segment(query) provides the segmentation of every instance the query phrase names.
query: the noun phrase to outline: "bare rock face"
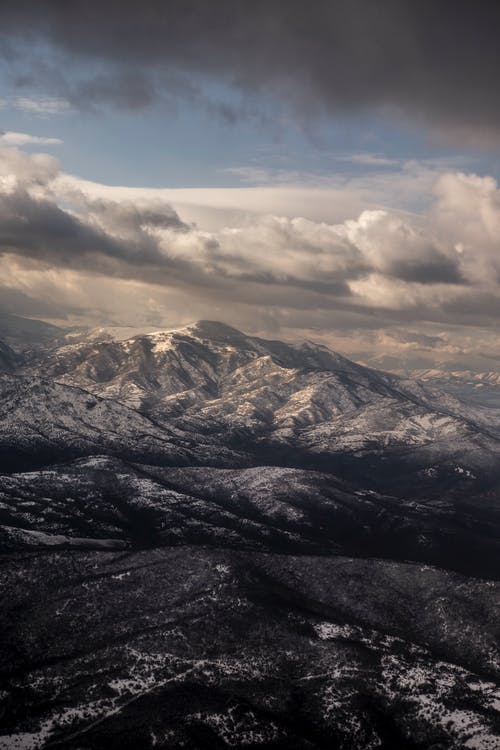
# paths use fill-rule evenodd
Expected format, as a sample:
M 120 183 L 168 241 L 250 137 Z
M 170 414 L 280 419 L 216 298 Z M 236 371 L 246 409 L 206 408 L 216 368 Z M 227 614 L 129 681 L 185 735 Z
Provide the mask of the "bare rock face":
M 217 322 L 203 321 L 182 329 L 134 335 L 129 331 L 57 332 L 35 346 L 0 347 L 0 584 L 2 589 L 0 667 L 0 750 L 50 748 L 291 748 L 496 750 L 500 742 L 500 587 L 500 411 L 420 379 L 403 378 L 363 367 L 320 345 L 264 341 Z

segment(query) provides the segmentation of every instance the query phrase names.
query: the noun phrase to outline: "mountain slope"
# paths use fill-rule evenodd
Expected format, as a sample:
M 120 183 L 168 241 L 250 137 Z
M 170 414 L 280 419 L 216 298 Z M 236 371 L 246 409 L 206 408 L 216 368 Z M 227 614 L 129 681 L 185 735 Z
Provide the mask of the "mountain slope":
M 58 341 L 63 342 L 66 331 L 63 329 L 43 321 L 26 318 L 0 311 L 0 339 L 6 342 L 17 352 L 21 352 L 31 349 L 42 349 Z
M 280 553 L 336 555 L 345 554 L 436 564 L 478 576 L 500 578 L 500 544 L 497 533 L 500 523 L 500 510 L 487 495 L 477 496 L 472 504 L 460 494 L 446 503 L 434 498 L 417 504 L 412 496 L 385 496 L 367 489 L 361 490 L 332 475 L 286 468 L 262 467 L 243 469 L 216 469 L 208 467 L 164 467 L 132 464 L 113 458 L 101 456 L 78 460 L 42 471 L 0 475 L 0 551 L 57 546 L 102 547 L 104 542 L 111 546 L 134 548 L 198 543 L 225 548 Z
M 459 468 L 472 475 L 498 462 L 500 427 L 500 413 L 468 407 L 451 396 L 420 383 L 357 365 L 325 347 L 307 342 L 299 345 L 252 338 L 224 324 L 203 321 L 183 329 L 141 335 L 128 339 L 96 341 L 93 333 L 90 340 L 64 346 L 46 355 L 39 370 L 60 383 L 85 389 L 103 398 L 116 400 L 152 418 L 156 423 L 236 449 L 252 450 L 257 461 L 315 465 L 339 471 L 338 458 L 350 456 L 357 463 L 366 457 L 393 456 L 403 475 L 412 463 L 416 471 L 429 470 L 451 476 Z
M 11 372 L 18 366 L 19 362 L 19 358 L 13 350 L 6 344 L 2 341 L 0 341 L 0 372 Z
M 231 457 L 230 452 L 213 448 L 182 434 L 179 430 L 156 426 L 146 417 L 120 403 L 101 398 L 77 388 L 49 382 L 38 378 L 25 378 L 3 374 L 0 378 L 0 467 L 6 470 L 46 465 L 75 457 L 106 453 L 140 461 L 146 459 L 164 464 L 203 463 L 223 463 Z
M 495 371 L 481 371 L 457 370 L 447 371 L 438 369 L 415 370 L 408 373 L 407 377 L 421 381 L 427 385 L 431 385 L 465 402 L 478 407 L 485 407 L 489 409 L 493 419 L 492 411 L 500 409 L 500 373 Z
M 206 321 L 178 330 L 136 335 L 106 329 L 50 342 L 18 361 L 5 349 L 7 366 L 0 379 L 0 585 L 2 589 L 0 667 L 0 750 L 60 750 L 273 748 L 277 750 L 497 750 L 500 736 L 500 611 L 500 454 L 497 410 L 480 410 L 422 383 L 367 369 L 313 343 L 295 345 L 249 337 L 225 325 Z
M 3 646 L 0 663 L 3 691 L 2 750 L 58 747 L 99 750 L 251 747 L 281 750 L 330 750 L 335 747 L 353 750 L 474 750 L 497 750 L 500 733 L 499 719 L 498 584 L 470 579 L 438 569 L 372 560 L 238 553 L 210 548 L 186 547 L 124 552 L 57 551 L 12 557 L 0 571 L 5 604 L 0 611 Z

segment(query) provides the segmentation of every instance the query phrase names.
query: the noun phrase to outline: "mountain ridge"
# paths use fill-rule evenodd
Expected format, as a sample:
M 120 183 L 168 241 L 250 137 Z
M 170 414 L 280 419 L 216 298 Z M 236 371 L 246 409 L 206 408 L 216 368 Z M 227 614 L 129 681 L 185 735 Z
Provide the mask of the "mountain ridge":
M 4 730 L 0 748 L 92 748 L 254 747 L 368 750 L 496 748 L 500 730 L 496 713 L 500 668 L 498 597 L 500 574 L 500 439 L 495 409 L 483 409 L 423 383 L 367 368 L 312 342 L 292 344 L 253 337 L 211 320 L 182 328 L 123 336 L 129 331 L 73 332 L 14 357 L 3 348 L 9 364 L 0 375 L 0 580 L 6 603 L 0 610 L 4 648 L 0 650 Z
M 311 445 L 316 452 L 368 450 L 382 450 L 392 443 L 419 447 L 456 438 L 464 443 L 474 432 L 494 442 L 500 433 L 500 415 L 469 408 L 452 396 L 419 383 L 354 363 L 323 345 L 310 342 L 292 344 L 249 336 L 228 325 L 214 321 L 200 321 L 182 328 L 139 334 L 127 339 L 70 343 L 51 350 L 41 358 L 38 373 L 64 385 L 79 387 L 100 397 L 118 401 L 144 414 L 159 424 L 165 424 L 193 434 L 218 434 L 220 440 L 243 439 L 269 442 L 302 450 Z

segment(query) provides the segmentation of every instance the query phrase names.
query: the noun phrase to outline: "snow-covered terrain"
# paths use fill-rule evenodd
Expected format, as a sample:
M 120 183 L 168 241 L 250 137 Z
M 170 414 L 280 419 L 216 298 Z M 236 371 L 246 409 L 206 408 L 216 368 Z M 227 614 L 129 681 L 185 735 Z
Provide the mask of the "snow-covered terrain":
M 100 397 L 123 404 L 170 429 L 174 426 L 199 441 L 202 435 L 236 451 L 241 445 L 245 451 L 252 445 L 260 453 L 280 448 L 327 457 L 347 453 L 354 455 L 413 449 L 415 461 L 421 465 L 443 463 L 450 467 L 458 461 L 470 471 L 498 461 L 500 430 L 500 411 L 469 405 L 446 393 L 419 382 L 362 367 L 323 346 L 307 342 L 295 345 L 249 337 L 221 323 L 202 321 L 186 328 L 110 339 L 110 331 L 106 329 L 100 342 L 94 330 L 88 338 L 53 349 L 36 364 L 31 362 L 19 372 L 36 373 L 57 383 L 79 388 Z
M 219 322 L 202 321 L 178 330 L 143 332 L 111 327 L 84 332 L 8 320 L 8 342 L 0 346 L 0 584 L 2 588 L 0 668 L 1 750 L 164 748 L 291 748 L 496 750 L 500 745 L 500 409 L 445 386 L 433 376 L 401 377 L 363 367 L 321 345 L 284 343 L 251 337 Z
M 500 372 L 488 370 L 484 371 L 428 369 L 426 370 L 414 370 L 406 375 L 413 379 L 417 379 L 426 384 L 434 386 L 460 399 L 464 402 L 472 404 L 477 407 L 481 406 L 496 410 L 500 408 Z

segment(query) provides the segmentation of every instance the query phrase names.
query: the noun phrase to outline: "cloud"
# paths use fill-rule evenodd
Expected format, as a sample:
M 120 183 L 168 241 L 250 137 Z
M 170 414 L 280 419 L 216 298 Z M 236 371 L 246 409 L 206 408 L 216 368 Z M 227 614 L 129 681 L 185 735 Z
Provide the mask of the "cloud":
M 63 98 L 45 97 L 32 98 L 28 97 L 18 97 L 13 100 L 12 105 L 14 108 L 25 112 L 29 114 L 45 117 L 49 115 L 61 114 L 70 110 L 71 106 L 69 102 Z
M 145 281 L 192 284 L 199 288 L 224 288 L 226 294 L 241 295 L 249 288 L 259 287 L 261 299 L 277 293 L 276 287 L 301 290 L 302 298 L 296 300 L 299 307 L 315 296 L 351 297 L 350 283 L 372 272 L 380 272 L 405 280 L 425 283 L 462 281 L 453 257 L 448 257 L 408 224 L 382 211 L 362 213 L 359 219 L 337 225 L 305 219 L 265 215 L 242 226 L 224 227 L 213 233 L 185 223 L 169 205 L 159 200 L 139 201 L 115 201 L 92 197 L 73 186 L 68 193 L 58 184 L 59 170 L 57 162 L 49 157 L 38 155 L 31 157 L 16 150 L 4 153 L 4 188 L 0 195 L 0 242 L 6 251 L 41 261 Z
M 172 258 L 172 264 L 154 234 L 155 229 L 169 230 L 173 233 L 186 231 L 187 227 L 169 206 L 140 207 L 132 204 L 116 204 L 102 201 L 82 202 L 80 214 L 59 206 L 51 191 L 51 181 L 57 174 L 57 161 L 39 154 L 31 158 L 22 153 L 0 151 L 0 245 L 3 251 L 41 262 L 75 268 L 89 268 L 93 271 L 111 275 L 148 277 L 152 270 L 168 272 L 170 265 L 176 265 Z M 177 265 L 182 266 L 182 260 Z
M 0 313 L 13 313 L 25 317 L 43 317 L 64 319 L 66 316 L 66 311 L 61 307 L 54 303 L 49 299 L 41 299 L 33 297 L 18 288 L 13 287 L 3 284 L 0 287 Z
M 59 177 L 61 191 L 79 190 L 90 196 L 98 196 L 108 200 L 124 200 L 139 201 L 156 199 L 171 203 L 184 216 L 209 228 L 217 229 L 233 223 L 237 226 L 254 218 L 256 214 L 268 213 L 293 218 L 301 215 L 319 222 L 340 222 L 359 214 L 367 208 L 383 208 L 395 213 L 413 212 L 417 205 L 420 211 L 432 202 L 434 184 L 443 173 L 456 167 L 452 160 L 428 160 L 421 162 L 410 160 L 400 164 L 399 168 L 378 170 L 354 175 L 335 174 L 329 175 L 293 170 L 273 170 L 250 167 L 230 167 L 231 173 L 239 175 L 245 184 L 239 187 L 152 188 L 104 185 L 64 174 Z
M 261 216 L 240 226 L 228 226 L 212 233 L 185 223 L 169 205 L 158 198 L 116 201 L 90 195 L 73 182 L 68 184 L 60 180 L 60 168 L 56 160 L 46 155 L 30 155 L 11 149 L 4 150 L 0 162 L 0 179 L 4 180 L 0 198 L 0 239 L 4 248 L 17 254 L 74 267 L 88 266 L 127 277 L 147 279 L 154 272 L 199 285 L 218 286 L 233 282 L 296 287 L 323 295 L 350 296 L 353 289 L 359 294 L 378 274 L 388 283 L 391 278 L 421 285 L 466 283 L 461 266 L 467 255 L 444 239 L 438 241 L 429 231 L 406 219 L 383 210 L 365 211 L 357 218 L 338 224 L 272 215 Z
M 386 211 L 365 211 L 356 221 L 346 221 L 346 235 L 353 244 L 361 249 L 371 266 L 372 270 L 407 282 L 460 284 L 465 281 L 460 269 L 461 255 L 453 248 L 448 248 L 445 242 L 441 248 L 428 231 Z
M 230 0 L 208 3 L 203 0 L 169 0 L 168 4 L 149 0 L 110 0 L 104 5 L 96 0 L 86 0 L 84 13 L 76 3 L 41 3 L 37 0 L 3 0 L 0 9 L 0 25 L 11 67 L 22 72 L 17 81 L 52 85 L 55 94 L 84 107 L 99 101 L 133 109 L 146 106 L 163 94 L 196 97 L 210 79 L 244 93 L 283 101 L 303 118 L 312 119 L 316 114 L 373 110 L 397 113 L 415 124 L 425 123 L 457 137 L 472 137 L 481 142 L 498 139 L 500 131 L 500 103 L 497 95 L 498 39 L 500 28 L 500 6 L 495 2 L 470 3 L 447 0 L 431 3 L 402 0 L 333 2 L 321 0 L 306 4 L 301 0 L 256 0 L 236 5 Z M 40 65 L 40 45 L 49 46 L 52 68 Z
M 348 154 L 337 156 L 335 157 L 337 161 L 346 162 L 359 165 L 371 167 L 396 167 L 401 165 L 401 160 L 389 158 L 383 156 L 379 154 L 367 153 L 354 153 L 352 154 Z
M 43 145 L 60 145 L 63 141 L 57 138 L 38 136 L 12 131 L 0 131 L 0 145 L 4 144 L 8 146 Z
M 475 328 L 497 329 L 500 318 L 500 260 L 497 241 L 500 230 L 500 191 L 494 179 L 455 171 L 435 176 L 434 204 L 421 216 L 383 209 L 363 210 L 357 217 L 335 222 L 265 213 L 244 214 L 238 224 L 235 214 L 231 222 L 209 229 L 186 221 L 165 199 L 162 191 L 117 192 L 93 189 L 91 184 L 66 177 L 57 159 L 46 154 L 29 154 L 14 148 L 0 149 L 0 270 L 3 286 L 19 292 L 19 309 L 26 309 L 28 299 L 50 304 L 63 314 L 119 322 L 131 323 L 130 316 L 142 324 L 182 322 L 195 317 L 219 317 L 249 329 L 296 332 L 313 329 L 316 337 L 351 332 L 358 341 L 370 341 L 367 331 L 386 331 L 395 327 L 408 332 L 408 341 L 383 339 L 383 347 L 445 351 L 439 344 L 443 330 Z M 10 290 L 11 309 L 17 302 Z M 424 333 L 429 326 L 441 328 Z
M 7 195 L 15 189 L 33 190 L 41 188 L 47 191 L 50 184 L 60 174 L 60 165 L 57 159 L 51 155 L 42 153 L 29 154 L 17 148 L 0 148 L 0 190 L 2 195 Z
M 377 334 L 379 342 L 383 345 L 395 345 L 399 348 L 422 350 L 433 350 L 437 348 L 442 349 L 448 347 L 448 338 L 446 334 L 442 333 L 430 335 L 419 331 L 411 330 L 392 329 Z M 453 347 L 453 353 L 456 353 L 456 347 Z

